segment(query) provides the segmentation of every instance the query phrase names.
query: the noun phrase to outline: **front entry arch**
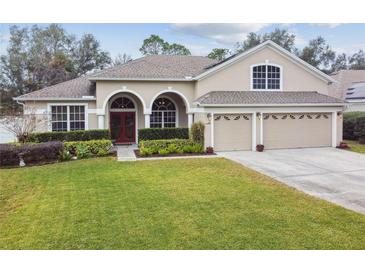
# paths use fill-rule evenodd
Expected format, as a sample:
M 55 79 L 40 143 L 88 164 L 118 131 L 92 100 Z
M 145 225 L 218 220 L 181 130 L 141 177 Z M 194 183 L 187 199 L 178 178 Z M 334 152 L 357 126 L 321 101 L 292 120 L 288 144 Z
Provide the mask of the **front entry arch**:
M 111 136 L 112 140 L 117 144 L 131 144 L 136 142 L 137 121 L 136 117 L 137 109 L 137 105 L 135 101 L 130 97 L 123 94 L 112 101 L 111 100 L 110 109 L 110 119 L 109 117 Z

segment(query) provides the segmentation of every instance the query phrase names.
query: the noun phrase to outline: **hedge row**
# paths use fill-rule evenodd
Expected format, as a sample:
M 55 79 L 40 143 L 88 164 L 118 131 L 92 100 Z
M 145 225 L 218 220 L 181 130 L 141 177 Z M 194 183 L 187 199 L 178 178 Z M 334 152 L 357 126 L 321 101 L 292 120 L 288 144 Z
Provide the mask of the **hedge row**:
M 64 143 L 65 149 L 64 147 L 65 152 L 63 153 L 61 159 L 59 160 L 69 160 L 70 156 L 76 156 L 76 157 L 81 158 L 87 158 L 93 156 L 105 156 L 109 154 L 110 152 L 110 148 L 112 147 L 112 143 L 111 140 L 89 140 L 91 141 L 86 141 L 66 142 Z M 67 153 L 70 155 L 68 157 Z
M 360 137 L 365 138 L 365 112 L 351 112 L 347 113 L 344 113 L 343 126 L 343 137 L 344 139 L 353 140 L 358 140 Z
M 27 141 L 29 142 L 40 143 L 52 141 L 86 141 L 91 140 L 110 139 L 110 135 L 109 130 L 78 130 L 76 131 L 66 131 L 52 132 L 48 132 L 34 133 L 30 134 Z
M 138 132 L 138 137 L 139 141 L 146 140 L 152 140 L 173 139 L 189 139 L 189 129 L 187 128 L 146 128 L 144 129 L 139 129 Z
M 203 146 L 192 141 L 188 139 L 172 139 L 168 140 L 149 140 L 141 141 L 139 144 L 140 153 L 142 156 L 146 156 L 154 154 L 166 155 L 171 154 L 178 153 L 202 153 L 204 150 Z
M 45 142 L 47 143 L 35 144 L 16 145 L 14 144 L 0 144 L 0 166 L 18 166 L 21 158 L 22 158 L 26 164 L 35 163 L 53 162 L 57 161 L 59 156 L 63 150 L 64 146 L 62 142 Z

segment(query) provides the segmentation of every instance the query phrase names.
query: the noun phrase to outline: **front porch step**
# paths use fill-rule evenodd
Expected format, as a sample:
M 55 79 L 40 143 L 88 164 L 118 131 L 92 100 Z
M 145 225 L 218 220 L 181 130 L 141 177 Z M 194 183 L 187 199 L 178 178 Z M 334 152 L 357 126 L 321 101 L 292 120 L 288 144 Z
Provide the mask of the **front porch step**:
M 136 157 L 134 151 L 138 147 L 135 145 L 116 145 L 117 151 L 117 160 L 120 161 L 136 161 Z

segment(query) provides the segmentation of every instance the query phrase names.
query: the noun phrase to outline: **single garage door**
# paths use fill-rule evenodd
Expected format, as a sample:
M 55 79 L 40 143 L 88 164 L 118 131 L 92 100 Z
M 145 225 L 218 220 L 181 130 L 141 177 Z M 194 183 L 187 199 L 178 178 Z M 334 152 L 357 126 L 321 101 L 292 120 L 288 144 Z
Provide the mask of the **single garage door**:
M 331 146 L 332 132 L 331 117 L 331 113 L 295 113 L 287 114 L 264 114 L 263 126 L 264 144 L 266 149 L 294 148 L 317 147 L 327 147 Z
M 214 117 L 214 149 L 217 151 L 247 150 L 251 150 L 251 137 L 252 131 L 251 120 L 252 118 L 250 114 L 216 114 Z

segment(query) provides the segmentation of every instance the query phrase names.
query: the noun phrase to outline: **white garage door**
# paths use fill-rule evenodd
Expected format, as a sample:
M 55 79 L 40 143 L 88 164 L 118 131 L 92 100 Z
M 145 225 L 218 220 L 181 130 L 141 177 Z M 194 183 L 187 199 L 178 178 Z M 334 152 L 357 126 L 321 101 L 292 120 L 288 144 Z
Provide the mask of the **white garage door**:
M 247 150 L 251 150 L 252 122 L 252 118 L 250 114 L 216 114 L 214 117 L 214 149 L 217 151 Z
M 327 147 L 331 146 L 332 135 L 331 114 L 329 113 L 293 113 L 289 114 L 264 114 L 263 127 L 264 143 L 265 149 L 294 148 L 317 147 Z

